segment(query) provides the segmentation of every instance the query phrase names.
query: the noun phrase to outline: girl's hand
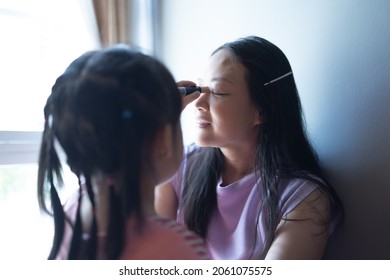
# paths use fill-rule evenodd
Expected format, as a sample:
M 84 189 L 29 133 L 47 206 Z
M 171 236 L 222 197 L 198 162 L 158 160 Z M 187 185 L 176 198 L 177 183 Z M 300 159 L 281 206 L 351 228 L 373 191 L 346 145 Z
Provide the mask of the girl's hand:
M 184 110 L 186 106 L 195 100 L 200 96 L 200 92 L 197 91 L 185 96 L 183 96 L 182 101 L 182 110 Z M 196 86 L 196 83 L 189 81 L 183 80 L 185 81 L 181 81 L 177 82 L 177 86 L 179 87 L 192 86 Z

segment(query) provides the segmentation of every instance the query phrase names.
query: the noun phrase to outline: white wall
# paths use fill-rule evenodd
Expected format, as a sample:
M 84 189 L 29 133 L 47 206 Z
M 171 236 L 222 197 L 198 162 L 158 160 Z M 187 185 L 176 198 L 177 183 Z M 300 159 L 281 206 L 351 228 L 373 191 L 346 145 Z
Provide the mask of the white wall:
M 315 0 L 311 1 L 297 0 L 195 0 L 163 0 L 162 41 L 162 58 L 174 74 L 176 79 L 196 79 L 202 75 L 203 68 L 212 50 L 226 41 L 253 34 L 266 38 L 280 47 L 290 60 L 301 97 L 310 135 L 329 176 L 342 200 L 346 211 L 346 222 L 329 246 L 325 258 L 336 259 L 390 259 L 390 70 L 390 1 L 382 0 Z M 191 136 L 184 121 L 185 140 L 189 141 Z

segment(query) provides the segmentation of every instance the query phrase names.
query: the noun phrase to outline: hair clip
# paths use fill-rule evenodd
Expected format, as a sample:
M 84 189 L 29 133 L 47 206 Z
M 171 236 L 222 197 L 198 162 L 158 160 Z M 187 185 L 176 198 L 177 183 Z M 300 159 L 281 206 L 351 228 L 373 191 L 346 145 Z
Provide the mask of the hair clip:
M 129 119 L 133 116 L 133 112 L 130 110 L 126 110 L 122 111 L 122 118 L 125 119 Z
M 268 82 L 263 85 L 265 86 L 275 82 L 288 76 L 292 74 L 292 71 L 291 71 L 287 73 Z

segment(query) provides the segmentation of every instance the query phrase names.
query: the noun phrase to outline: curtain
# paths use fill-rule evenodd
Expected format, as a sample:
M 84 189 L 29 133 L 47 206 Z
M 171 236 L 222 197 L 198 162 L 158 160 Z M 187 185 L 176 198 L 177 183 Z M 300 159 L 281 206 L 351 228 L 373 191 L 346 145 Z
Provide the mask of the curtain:
M 93 5 L 96 17 L 96 20 L 99 32 L 100 41 L 102 47 L 107 47 L 114 44 L 121 43 L 131 43 L 130 38 L 131 37 L 130 30 L 130 7 L 132 0 L 93 0 Z
M 93 0 L 93 9 L 95 13 L 99 36 L 102 47 L 107 47 L 114 44 L 122 43 L 136 46 L 146 53 L 159 57 L 160 49 L 160 39 L 159 34 L 161 33 L 159 29 L 161 5 L 160 0 Z

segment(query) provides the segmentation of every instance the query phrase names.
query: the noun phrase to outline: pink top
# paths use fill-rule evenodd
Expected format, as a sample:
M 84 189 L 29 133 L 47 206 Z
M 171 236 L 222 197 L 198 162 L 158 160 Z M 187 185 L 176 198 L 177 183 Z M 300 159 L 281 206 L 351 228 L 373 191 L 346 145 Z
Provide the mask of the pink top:
M 264 211 L 259 212 L 261 205 L 262 198 L 257 186 L 262 187 L 261 179 L 256 177 L 256 173 L 252 173 L 229 185 L 221 187 L 221 178 L 216 186 L 217 196 L 217 202 L 216 209 L 210 221 L 206 238 L 206 243 L 210 254 L 213 259 L 258 259 L 262 256 L 266 233 L 266 221 L 267 213 Z M 319 186 L 308 180 L 294 178 L 289 180 L 281 180 L 280 189 L 281 199 L 279 203 L 280 216 L 279 219 L 290 212 L 308 195 Z M 183 178 L 186 167 L 189 152 L 200 148 L 193 145 L 187 148 L 182 166 L 173 178 L 171 182 L 175 190 L 180 206 Z M 184 224 L 182 211 L 179 206 L 177 221 Z M 256 225 L 257 217 L 259 217 L 258 224 Z M 196 156 L 196 152 L 191 154 Z
M 155 215 L 150 215 L 145 219 L 142 231 L 136 231 L 134 220 L 129 220 L 127 224 L 127 242 L 119 259 L 126 260 L 181 260 L 209 259 L 209 255 L 204 245 L 204 241 L 194 233 L 189 231 L 175 221 L 161 218 Z M 64 239 L 56 259 L 67 259 L 70 247 L 72 235 L 72 227 L 67 223 L 65 230 Z M 69 199 L 64 206 L 64 210 L 71 221 L 75 220 L 78 202 L 77 198 L 78 194 Z M 99 233 L 98 238 L 99 248 L 105 241 L 105 233 Z M 98 248 L 98 259 L 104 259 L 103 253 Z M 83 238 L 88 238 L 88 235 L 84 235 Z

